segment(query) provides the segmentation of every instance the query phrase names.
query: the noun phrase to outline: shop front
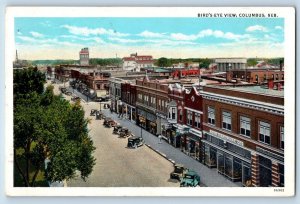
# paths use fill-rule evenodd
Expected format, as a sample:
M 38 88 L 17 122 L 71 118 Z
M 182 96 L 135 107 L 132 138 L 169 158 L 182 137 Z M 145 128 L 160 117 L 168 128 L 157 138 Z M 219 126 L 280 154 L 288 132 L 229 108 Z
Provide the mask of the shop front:
M 146 129 L 146 112 L 142 110 L 138 109 L 136 110 L 138 110 L 137 113 L 137 125 L 145 129 Z
M 142 127 L 147 131 L 155 135 L 157 135 L 157 130 L 156 115 L 153 114 L 141 109 L 137 109 L 137 118 L 138 116 L 137 125 L 138 125 Z
M 231 141 L 224 139 L 226 136 L 221 139 L 221 138 L 213 134 L 205 132 L 204 134 L 204 138 L 202 141 L 202 146 L 203 152 L 202 156 L 204 157 L 203 162 L 206 165 L 211 168 L 215 168 L 218 172 L 234 182 L 241 182 L 245 186 L 251 186 L 251 152 L 247 149 L 246 149 L 236 144 L 239 143 L 239 145 L 241 141 Z

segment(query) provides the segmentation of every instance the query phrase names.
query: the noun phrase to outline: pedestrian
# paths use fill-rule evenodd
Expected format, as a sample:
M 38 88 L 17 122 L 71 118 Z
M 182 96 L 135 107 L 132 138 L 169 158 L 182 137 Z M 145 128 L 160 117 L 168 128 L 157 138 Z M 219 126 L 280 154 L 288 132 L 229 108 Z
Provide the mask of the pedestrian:
M 158 137 L 159 141 L 159 144 L 163 143 L 162 142 L 162 136 L 160 134 Z

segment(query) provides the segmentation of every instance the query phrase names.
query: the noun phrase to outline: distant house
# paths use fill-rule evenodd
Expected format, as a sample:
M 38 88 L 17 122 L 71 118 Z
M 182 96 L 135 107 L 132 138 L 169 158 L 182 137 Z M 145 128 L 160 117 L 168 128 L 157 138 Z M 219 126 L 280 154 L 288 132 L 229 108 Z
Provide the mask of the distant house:
M 136 53 L 132 54 L 131 53 L 130 57 L 124 57 L 123 60 L 123 70 L 139 72 L 141 68 L 149 67 L 153 67 L 153 65 L 154 61 L 152 56 L 150 55 L 140 55 L 140 56 Z

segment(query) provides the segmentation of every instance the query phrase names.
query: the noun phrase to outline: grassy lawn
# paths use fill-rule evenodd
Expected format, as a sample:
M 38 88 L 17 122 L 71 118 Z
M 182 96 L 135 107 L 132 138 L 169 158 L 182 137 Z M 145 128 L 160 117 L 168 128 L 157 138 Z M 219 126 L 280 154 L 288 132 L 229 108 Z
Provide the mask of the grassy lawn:
M 19 172 L 16 166 L 14 164 L 14 187 L 24 187 L 25 185 L 23 181 L 22 177 Z M 37 176 L 35 184 L 35 187 L 49 187 L 47 182 L 44 177 L 44 171 L 40 171 Z M 26 164 L 24 159 L 18 159 L 20 167 L 25 173 Z M 33 176 L 35 172 L 35 168 L 31 165 L 29 170 L 30 172 L 30 178 L 33 178 Z M 17 155 L 22 155 L 23 153 L 23 151 L 19 149 L 18 151 L 17 149 Z M 31 183 L 31 180 L 30 181 Z

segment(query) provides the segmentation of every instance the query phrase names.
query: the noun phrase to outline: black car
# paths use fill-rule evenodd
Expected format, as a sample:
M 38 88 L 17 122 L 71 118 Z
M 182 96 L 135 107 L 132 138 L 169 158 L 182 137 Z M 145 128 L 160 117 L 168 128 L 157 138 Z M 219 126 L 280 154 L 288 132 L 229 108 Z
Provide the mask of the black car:
M 90 116 L 95 116 L 98 111 L 96 109 L 92 109 L 90 113 Z
M 142 146 L 144 143 L 144 141 L 142 137 L 137 136 L 133 136 L 133 137 L 128 138 L 128 142 L 127 147 L 130 148 L 136 148 Z

